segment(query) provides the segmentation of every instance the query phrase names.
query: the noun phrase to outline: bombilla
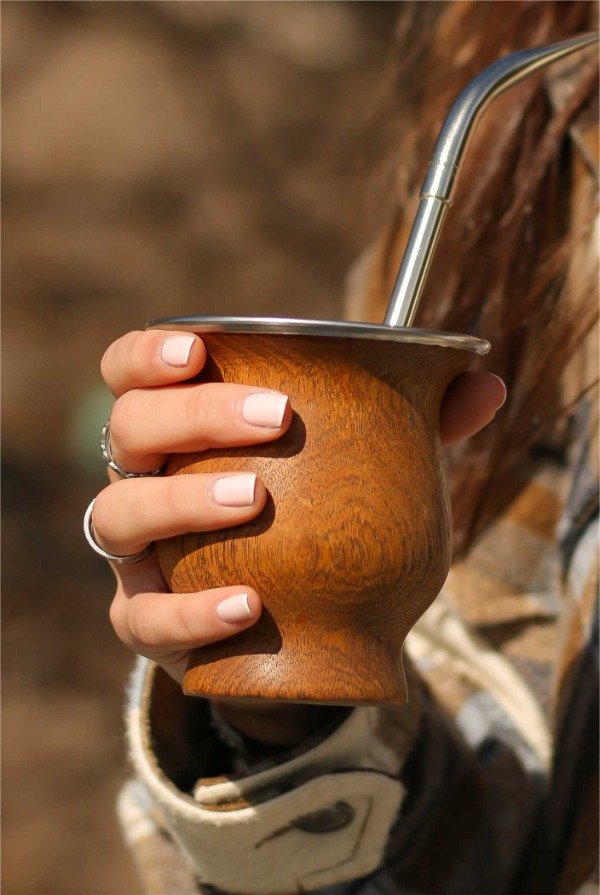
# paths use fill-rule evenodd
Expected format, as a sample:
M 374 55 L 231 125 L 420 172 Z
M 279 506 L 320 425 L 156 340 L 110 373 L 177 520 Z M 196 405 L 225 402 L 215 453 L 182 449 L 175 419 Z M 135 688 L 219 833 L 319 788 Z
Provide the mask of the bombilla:
M 589 33 L 556 44 L 522 50 L 497 60 L 475 77 L 464 89 L 455 101 L 446 118 L 435 145 L 432 159 L 420 195 L 420 202 L 383 323 L 393 327 L 406 327 L 411 326 L 430 266 L 437 241 L 447 210 L 451 202 L 455 184 L 470 138 L 481 115 L 495 98 L 512 86 L 539 69 L 595 42 L 599 33 Z

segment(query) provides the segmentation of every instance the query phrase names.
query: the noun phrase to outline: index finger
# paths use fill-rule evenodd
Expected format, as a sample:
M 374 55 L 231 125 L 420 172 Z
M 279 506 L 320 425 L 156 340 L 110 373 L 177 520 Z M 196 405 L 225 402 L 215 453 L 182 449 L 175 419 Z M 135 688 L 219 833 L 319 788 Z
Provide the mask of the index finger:
M 101 363 L 101 374 L 115 398 L 132 389 L 165 385 L 184 381 L 198 374 L 204 365 L 206 358 L 206 350 L 200 338 L 192 333 L 152 330 L 129 332 L 111 344 L 103 356 Z

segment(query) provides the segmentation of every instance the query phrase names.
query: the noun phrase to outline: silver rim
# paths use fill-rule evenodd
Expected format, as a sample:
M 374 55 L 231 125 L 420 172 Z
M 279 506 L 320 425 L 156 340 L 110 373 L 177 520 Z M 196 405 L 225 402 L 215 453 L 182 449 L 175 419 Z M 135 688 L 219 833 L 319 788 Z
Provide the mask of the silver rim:
M 428 345 L 463 349 L 479 355 L 486 355 L 490 348 L 490 343 L 483 339 L 466 335 L 431 331 L 410 327 L 405 328 L 353 322 L 296 319 L 292 318 L 260 318 L 193 316 L 156 318 L 146 323 L 146 329 L 183 330 L 200 334 L 204 333 L 219 332 L 312 336 L 366 339 Z

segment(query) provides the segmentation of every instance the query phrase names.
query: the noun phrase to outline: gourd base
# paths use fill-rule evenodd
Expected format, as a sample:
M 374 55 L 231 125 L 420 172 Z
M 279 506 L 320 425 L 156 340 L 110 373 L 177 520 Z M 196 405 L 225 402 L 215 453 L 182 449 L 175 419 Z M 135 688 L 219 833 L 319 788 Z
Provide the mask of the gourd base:
M 256 642 L 256 631 L 249 630 L 233 638 L 203 648 L 195 652 L 184 678 L 183 690 L 188 695 L 225 699 L 270 699 L 283 702 L 311 703 L 335 705 L 356 705 L 405 704 L 407 700 L 406 682 L 398 643 L 379 644 L 371 638 L 351 638 L 346 631 L 324 637 L 308 631 L 300 638 L 288 639 L 273 653 L 256 653 L 252 648 Z M 370 669 L 367 676 L 364 669 Z

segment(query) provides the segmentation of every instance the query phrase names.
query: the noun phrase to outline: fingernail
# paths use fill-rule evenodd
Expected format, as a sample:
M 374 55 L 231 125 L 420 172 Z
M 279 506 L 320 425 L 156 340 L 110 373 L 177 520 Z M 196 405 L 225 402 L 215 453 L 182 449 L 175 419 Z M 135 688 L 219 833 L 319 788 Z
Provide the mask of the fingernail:
M 254 503 L 257 475 L 250 473 L 244 473 L 222 477 L 213 482 L 213 498 L 219 505 L 230 507 L 246 507 L 250 506 Z
M 219 619 L 225 622 L 230 623 L 241 622 L 253 617 L 253 613 L 250 608 L 247 593 L 240 593 L 229 597 L 217 604 L 215 611 Z
M 491 374 L 496 379 L 499 386 L 499 398 L 500 402 L 497 408 L 496 413 L 503 406 L 506 400 L 507 396 L 507 390 L 506 385 L 500 377 L 495 374 Z
M 245 421 L 253 425 L 268 428 L 280 428 L 289 402 L 288 396 L 275 392 L 261 392 L 249 395 L 244 401 L 242 408 L 242 415 Z
M 195 337 L 188 335 L 179 335 L 166 339 L 161 346 L 160 351 L 160 355 L 163 362 L 170 366 L 179 367 L 183 367 L 188 364 L 191 351 L 195 341 Z

